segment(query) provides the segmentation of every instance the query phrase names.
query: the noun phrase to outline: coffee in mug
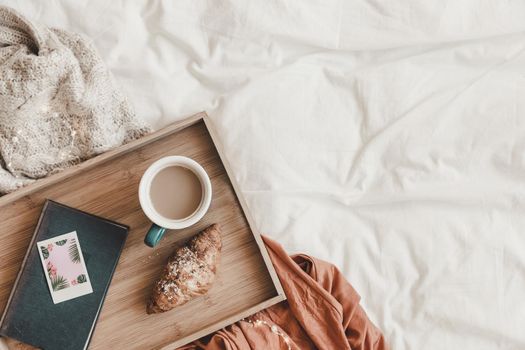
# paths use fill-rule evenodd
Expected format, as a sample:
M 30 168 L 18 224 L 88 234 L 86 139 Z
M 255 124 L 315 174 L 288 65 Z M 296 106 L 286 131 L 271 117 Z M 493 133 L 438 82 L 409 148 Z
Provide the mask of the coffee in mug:
M 210 179 L 201 165 L 189 158 L 181 156 L 170 156 L 159 159 L 147 169 L 142 178 L 139 187 L 139 198 L 141 206 L 145 214 L 153 223 L 145 238 L 145 243 L 152 248 L 158 243 L 167 229 L 183 229 L 196 223 L 205 215 L 211 202 L 212 191 Z
M 190 216 L 198 207 L 202 198 L 202 186 L 200 180 L 194 172 L 187 168 L 175 165 L 167 167 L 158 172 L 152 180 L 150 188 L 150 196 L 154 209 L 161 215 L 168 219 L 180 220 Z

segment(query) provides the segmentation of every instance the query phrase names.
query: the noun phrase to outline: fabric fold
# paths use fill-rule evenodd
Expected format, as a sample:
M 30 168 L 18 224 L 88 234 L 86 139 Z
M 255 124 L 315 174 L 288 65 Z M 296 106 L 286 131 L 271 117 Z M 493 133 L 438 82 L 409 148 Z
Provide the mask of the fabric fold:
M 179 350 L 201 349 L 208 350 L 287 349 L 356 350 L 384 350 L 388 348 L 381 332 L 369 319 L 359 303 L 360 299 L 359 295 L 336 267 L 329 263 L 303 254 L 288 256 L 281 245 L 267 237 L 262 237 L 288 300 L 286 300 L 208 336 L 183 347 Z

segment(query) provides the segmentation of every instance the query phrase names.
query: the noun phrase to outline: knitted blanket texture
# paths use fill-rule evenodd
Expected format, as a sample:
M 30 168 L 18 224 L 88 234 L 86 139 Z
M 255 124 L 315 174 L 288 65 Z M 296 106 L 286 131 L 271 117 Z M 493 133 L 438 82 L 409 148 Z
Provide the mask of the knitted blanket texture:
M 146 134 L 150 131 L 149 127 L 136 116 L 89 39 L 77 34 L 58 29 L 52 29 L 32 22 L 8 7 L 0 6 L 0 196 L 30 183 Z

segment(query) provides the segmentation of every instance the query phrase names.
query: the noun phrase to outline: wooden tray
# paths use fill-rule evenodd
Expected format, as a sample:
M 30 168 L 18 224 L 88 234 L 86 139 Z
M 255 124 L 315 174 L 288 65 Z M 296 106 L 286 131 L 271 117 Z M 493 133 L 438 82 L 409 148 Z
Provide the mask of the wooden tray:
M 285 299 L 283 291 L 261 239 L 248 213 L 246 205 L 224 158 L 216 136 L 205 113 L 201 113 L 180 122 L 35 183 L 16 192 L 0 198 L 0 311 L 5 308 L 8 296 L 33 232 L 44 201 L 48 198 L 85 211 L 129 225 L 131 229 L 92 339 L 90 349 L 173 349 L 228 325 Z M 141 175 L 152 162 L 166 155 L 183 155 L 194 159 L 204 167 L 212 182 L 213 196 L 209 211 L 199 223 L 187 229 L 168 233 L 154 250 L 142 242 L 150 223 L 140 208 L 137 192 Z M 216 281 L 208 294 L 164 314 L 146 315 L 145 303 L 154 282 L 175 246 L 216 221 L 223 227 L 223 244 L 222 259 Z

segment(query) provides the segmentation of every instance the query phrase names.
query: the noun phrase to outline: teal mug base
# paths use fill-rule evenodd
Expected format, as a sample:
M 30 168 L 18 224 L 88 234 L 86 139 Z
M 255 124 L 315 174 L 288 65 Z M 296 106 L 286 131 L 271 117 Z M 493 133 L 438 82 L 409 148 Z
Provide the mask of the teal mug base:
M 163 236 L 166 230 L 167 229 L 156 224 L 152 224 L 152 225 L 149 230 L 145 237 L 144 241 L 147 246 L 151 247 L 155 247 Z

